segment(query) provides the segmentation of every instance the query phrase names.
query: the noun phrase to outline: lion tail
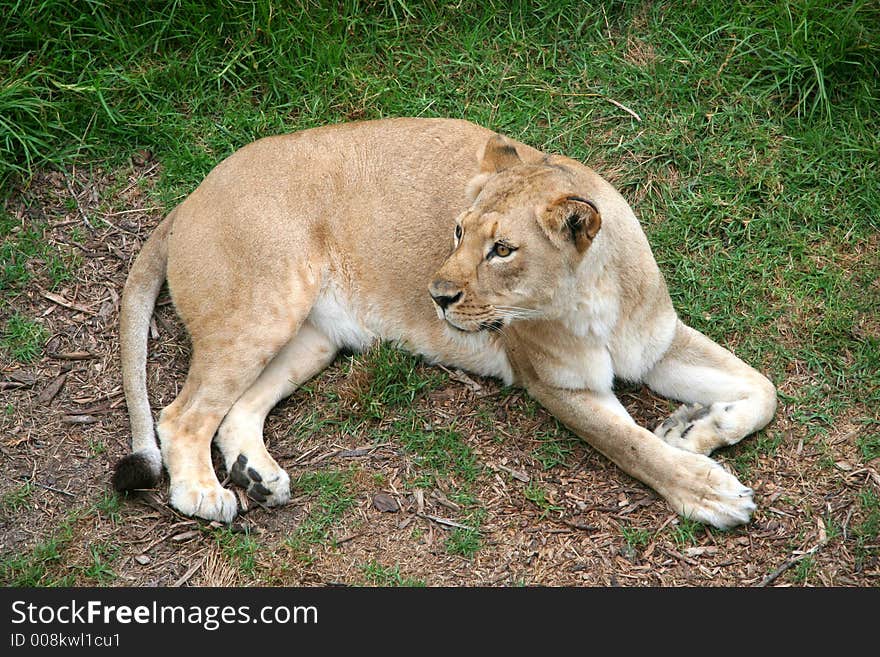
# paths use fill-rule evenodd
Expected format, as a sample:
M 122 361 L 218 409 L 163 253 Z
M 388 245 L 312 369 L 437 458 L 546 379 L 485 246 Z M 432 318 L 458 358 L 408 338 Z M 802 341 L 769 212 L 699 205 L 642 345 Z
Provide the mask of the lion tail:
M 157 227 L 142 247 L 131 268 L 123 292 L 120 315 L 120 345 L 123 385 L 130 421 L 132 451 L 116 463 L 112 481 L 114 488 L 119 492 L 153 487 L 160 480 L 162 469 L 162 458 L 156 439 L 147 390 L 146 369 L 149 326 L 155 303 L 166 275 L 169 236 L 175 215 L 173 210 Z

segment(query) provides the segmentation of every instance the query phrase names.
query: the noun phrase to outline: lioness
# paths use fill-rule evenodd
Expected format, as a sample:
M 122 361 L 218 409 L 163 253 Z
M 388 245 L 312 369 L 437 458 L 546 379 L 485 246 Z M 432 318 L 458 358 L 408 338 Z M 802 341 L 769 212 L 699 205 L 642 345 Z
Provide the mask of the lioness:
M 724 529 L 748 521 L 754 509 L 753 492 L 706 455 L 765 426 L 775 413 L 776 391 L 766 377 L 678 319 L 646 238 L 629 205 L 609 183 L 576 160 L 544 153 L 462 120 L 393 119 L 330 126 L 256 141 L 227 158 L 157 227 L 134 262 L 124 290 L 121 312 L 121 347 L 124 387 L 132 428 L 132 452 L 117 464 L 113 483 L 118 490 L 152 487 L 167 467 L 171 505 L 186 515 L 227 522 L 238 512 L 235 494 L 221 486 L 211 464 L 210 445 L 214 437 L 233 481 L 266 506 L 285 504 L 290 498 L 290 478 L 265 449 L 261 433 L 267 412 L 299 385 L 329 365 L 340 349 L 363 350 L 377 340 L 389 340 L 426 359 L 520 385 L 580 437 L 623 469 L 660 493 L 677 513 Z M 147 330 L 158 293 L 166 278 L 173 302 L 192 339 L 192 359 L 186 382 L 176 399 L 161 412 L 156 443 L 146 387 Z M 655 391 L 686 403 L 652 432 L 636 424 L 612 392 L 613 377 L 645 383 Z

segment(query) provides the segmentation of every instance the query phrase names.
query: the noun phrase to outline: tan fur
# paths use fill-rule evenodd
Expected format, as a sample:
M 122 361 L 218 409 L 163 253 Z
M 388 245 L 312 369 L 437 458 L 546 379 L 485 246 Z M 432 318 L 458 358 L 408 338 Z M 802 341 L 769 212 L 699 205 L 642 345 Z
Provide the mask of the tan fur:
M 176 400 L 162 412 L 158 430 L 163 460 L 171 479 L 171 504 L 186 514 L 228 521 L 237 513 L 234 495 L 220 486 L 210 462 L 210 442 L 215 436 L 233 480 L 265 504 L 282 504 L 289 499 L 289 478 L 263 447 L 262 420 L 274 404 L 328 364 L 340 348 L 363 349 L 376 340 L 389 340 L 427 359 L 521 385 L 570 428 L 629 473 L 656 489 L 676 511 L 723 528 L 748 521 L 754 507 L 751 491 L 705 455 L 766 425 L 775 409 L 775 390 L 768 380 L 721 347 L 678 320 L 644 234 L 626 201 L 596 173 L 572 159 L 546 154 L 467 122 L 438 119 L 396 119 L 333 126 L 257 141 L 222 161 L 176 210 L 138 258 L 126 287 L 122 321 L 123 368 L 137 451 L 151 448 L 137 411 L 146 405 L 142 359 L 138 359 L 163 264 L 174 303 L 192 338 L 193 356 L 187 381 Z M 695 405 L 683 407 L 653 433 L 635 424 L 611 392 L 614 377 L 646 382 L 659 391 Z

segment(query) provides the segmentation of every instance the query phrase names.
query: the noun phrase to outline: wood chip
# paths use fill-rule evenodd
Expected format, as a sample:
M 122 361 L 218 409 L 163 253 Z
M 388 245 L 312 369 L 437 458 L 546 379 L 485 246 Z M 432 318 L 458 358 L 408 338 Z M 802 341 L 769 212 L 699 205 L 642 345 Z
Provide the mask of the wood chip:
M 362 533 L 353 533 L 334 539 L 333 543 L 337 546 L 346 543 L 362 535 Z
M 35 376 L 31 373 L 23 371 L 16 371 L 9 374 L 9 381 L 12 382 L 27 386 L 33 385 L 37 380 Z
M 694 566 L 698 565 L 698 562 L 670 548 L 664 547 L 661 546 L 661 550 L 670 556 L 680 560 L 690 565 Z
M 95 417 L 91 415 L 64 415 L 61 420 L 63 424 L 90 424 L 99 422 L 100 418 Z
M 435 490 L 431 494 L 431 498 L 433 499 L 441 505 L 453 511 L 458 512 L 461 510 L 461 507 L 457 504 L 448 499 L 441 491 Z
M 134 557 L 135 560 L 138 564 L 143 565 L 149 564 L 151 560 L 150 557 L 144 554 L 141 554 Z
M 356 448 L 358 449 L 344 450 L 340 450 L 337 455 L 338 457 L 345 458 L 353 458 L 365 456 L 369 454 L 372 451 L 371 448 Z
M 58 352 L 50 353 L 49 356 L 54 359 L 65 360 L 86 360 L 96 358 L 96 355 L 86 351 L 75 351 L 71 352 Z
M 51 292 L 41 290 L 41 295 L 45 298 L 63 307 L 85 313 L 91 315 L 96 315 L 96 312 L 84 306 L 69 301 L 62 296 Z
M 595 531 L 599 528 L 597 526 L 582 522 L 578 521 L 562 520 L 563 524 L 575 529 L 585 531 Z
M 238 500 L 239 506 L 239 513 L 244 514 L 248 512 L 249 508 L 249 499 L 246 493 L 243 489 L 239 488 L 233 488 L 234 491 Z
M 472 531 L 477 531 L 476 528 L 447 519 L 427 514 L 417 514 L 418 516 L 426 519 L 441 525 Z
M 45 405 L 49 404 L 59 392 L 63 386 L 68 376 L 68 372 L 64 372 L 60 374 L 42 390 L 38 397 L 38 403 Z
M 524 483 L 528 483 L 530 479 L 529 475 L 525 473 L 505 466 L 498 463 L 495 467 L 500 470 L 508 474 L 513 478 Z
M 180 587 L 185 583 L 202 567 L 205 562 L 205 558 L 203 557 L 198 561 L 180 578 L 171 586 L 176 587 Z
M 175 535 L 171 537 L 171 541 L 179 543 L 194 538 L 201 533 L 197 530 L 188 530 Z
M 475 381 L 464 372 L 461 370 L 457 369 L 449 373 L 451 379 L 464 385 L 474 393 L 479 393 L 484 387 Z
M 684 554 L 690 557 L 696 557 L 704 555 L 708 555 L 710 556 L 716 554 L 718 550 L 718 548 L 714 546 L 699 546 L 697 547 L 689 547 L 684 550 Z
M 374 494 L 372 501 L 374 507 L 381 512 L 394 513 L 398 512 L 400 508 L 396 500 L 390 495 L 386 493 L 381 492 Z

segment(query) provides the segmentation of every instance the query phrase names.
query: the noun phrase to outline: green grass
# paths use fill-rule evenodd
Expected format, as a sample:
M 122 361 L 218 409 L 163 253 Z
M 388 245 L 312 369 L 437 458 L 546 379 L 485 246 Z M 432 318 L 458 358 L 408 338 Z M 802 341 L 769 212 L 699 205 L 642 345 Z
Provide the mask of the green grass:
M 123 506 L 123 497 L 108 490 L 96 504 L 95 507 L 106 519 L 115 524 L 120 520 L 120 513 Z
M 861 520 L 853 527 L 852 532 L 855 539 L 855 553 L 857 564 L 862 564 L 869 558 L 877 559 L 880 554 L 880 549 L 877 544 L 880 537 L 880 496 L 869 487 L 864 487 L 858 497 L 858 505 L 861 516 Z
M 432 428 L 425 428 L 414 413 L 412 417 L 396 422 L 387 432 L 387 436 L 402 446 L 416 463 L 418 473 L 412 482 L 413 486 L 426 489 L 434 488 L 442 481 L 452 476 L 458 484 L 453 493 L 466 492 L 482 470 L 482 466 L 461 433 L 452 426 Z
M 236 566 L 241 574 L 247 577 L 251 577 L 257 572 L 257 556 L 261 548 L 260 543 L 246 530 L 241 532 L 228 527 L 213 530 L 213 536 L 225 557 Z
M 815 559 L 813 555 L 808 555 L 799 560 L 792 570 L 791 579 L 796 583 L 805 584 L 814 571 L 816 565 L 815 563 Z
M 862 458 L 865 462 L 880 458 L 880 422 L 875 420 L 866 422 L 862 433 L 856 438 L 856 444 Z
M 531 502 L 542 511 L 542 517 L 546 516 L 552 512 L 557 512 L 562 510 L 561 506 L 552 503 L 548 497 L 546 489 L 536 482 L 530 482 L 523 490 L 524 497 Z
M 0 300 L 0 310 L 8 299 L 14 298 L 25 289 L 28 284 L 34 281 L 49 289 L 55 289 L 72 279 L 76 271 L 83 264 L 80 254 L 63 252 L 47 240 L 47 226 L 41 221 L 30 221 L 20 222 L 0 208 L 0 291 L 4 292 Z
M 87 555 L 86 563 L 75 563 L 70 559 L 69 550 L 78 546 L 83 539 L 76 527 L 89 519 L 95 522 L 105 519 L 114 524 L 119 521 L 122 498 L 114 493 L 106 493 L 100 500 L 70 511 L 60 521 L 50 535 L 37 543 L 27 551 L 5 556 L 0 561 L 0 585 L 16 587 L 63 587 L 87 585 L 102 586 L 113 584 L 117 578 L 112 566 L 122 554 L 122 547 L 110 539 L 104 540 L 94 540 L 90 538 L 82 542 Z M 28 503 L 29 496 L 23 487 L 13 491 L 17 503 Z M 4 508 L 10 493 L 3 500 Z
M 100 585 L 106 585 L 111 583 L 118 577 L 112 569 L 112 564 L 119 558 L 122 549 L 117 545 L 104 541 L 89 546 L 89 551 L 90 563 L 82 569 L 83 576 L 90 580 L 95 584 Z
M 628 546 L 635 550 L 639 550 L 647 546 L 653 536 L 653 532 L 647 529 L 632 527 L 621 527 L 621 533 Z
M 27 482 L 5 494 L 0 499 L 0 515 L 9 516 L 24 510 L 30 509 L 32 505 L 32 496 L 34 489 L 32 482 Z
M 11 587 L 25 587 L 72 586 L 78 573 L 64 563 L 64 552 L 74 539 L 74 525 L 84 513 L 76 510 L 63 519 L 52 535 L 37 544 L 27 552 L 9 556 L 0 560 L 0 584 Z
M 376 561 L 371 561 L 361 567 L 367 585 L 385 587 L 426 587 L 425 581 L 419 579 L 404 577 L 401 575 L 399 566 L 384 566 Z
M 544 470 L 548 470 L 558 467 L 569 467 L 574 449 L 579 440 L 558 422 L 554 419 L 554 429 L 540 432 L 533 435 L 533 439 L 539 441 L 539 446 L 531 452 L 532 457 L 541 464 Z
M 360 374 L 366 376 L 366 383 L 357 389 L 354 401 L 367 419 L 380 420 L 386 417 L 390 411 L 408 407 L 420 396 L 445 382 L 445 374 L 439 370 L 426 370 L 419 359 L 387 344 L 381 343 L 366 353 L 352 360 L 349 364 L 349 368 L 356 368 Z
M 97 457 L 105 453 L 106 449 L 106 445 L 104 441 L 100 439 L 94 439 L 90 438 L 87 442 L 87 446 L 92 457 Z
M 36 360 L 42 353 L 43 347 L 49 336 L 47 331 L 43 324 L 20 313 L 15 313 L 7 319 L 0 341 L 0 347 L 8 353 L 11 358 L 22 363 L 30 363 Z
M 304 474 L 294 480 L 292 486 L 294 491 L 300 491 L 311 496 L 312 502 L 308 515 L 302 519 L 292 534 L 285 542 L 288 548 L 300 559 L 307 563 L 313 560 L 312 548 L 327 543 L 330 539 L 330 532 L 338 523 L 347 510 L 353 507 L 356 498 L 352 487 L 353 470 L 324 470 Z
M 474 493 L 475 485 L 483 467 L 465 440 L 463 435 L 452 426 L 427 429 L 423 427 L 418 414 L 414 411 L 408 419 L 396 422 L 387 433 L 389 439 L 402 446 L 415 463 L 415 476 L 406 483 L 413 488 L 420 488 L 428 491 L 438 488 L 445 490 L 449 499 L 463 509 L 457 521 L 468 528 L 454 528 L 444 542 L 447 553 L 470 558 L 483 546 L 479 528 L 485 517 L 485 512 Z
M 785 438 L 780 434 L 772 433 L 761 433 L 737 447 L 733 461 L 733 466 L 741 477 L 748 479 L 751 475 L 751 470 L 761 456 L 772 456 Z
M 680 547 L 692 546 L 697 545 L 699 541 L 698 536 L 704 528 L 703 524 L 688 518 L 681 517 L 676 523 L 671 526 L 669 532 L 674 542 Z
M 471 558 L 475 556 L 483 546 L 483 542 L 479 531 L 475 526 L 467 529 L 463 528 L 455 528 L 450 533 L 444 544 L 446 552 L 452 555 L 461 556 L 467 558 Z

